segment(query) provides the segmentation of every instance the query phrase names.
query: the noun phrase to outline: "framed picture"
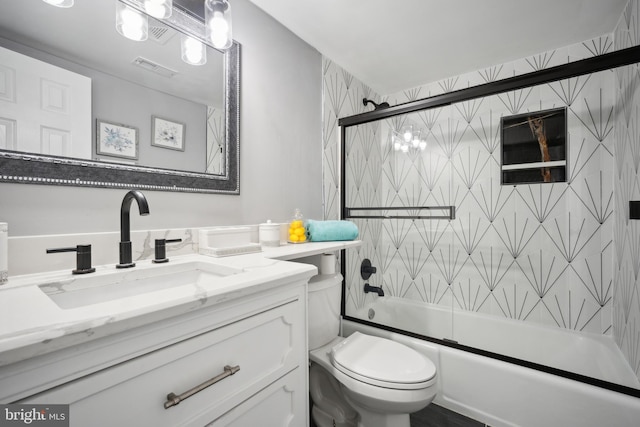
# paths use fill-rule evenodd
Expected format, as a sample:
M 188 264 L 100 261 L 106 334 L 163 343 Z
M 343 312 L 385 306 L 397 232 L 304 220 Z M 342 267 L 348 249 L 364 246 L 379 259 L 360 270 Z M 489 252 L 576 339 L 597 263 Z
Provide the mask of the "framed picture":
M 177 122 L 154 116 L 152 116 L 152 140 L 151 144 L 154 146 L 181 151 L 185 151 L 185 137 L 186 125 L 182 123 Z
M 501 178 L 503 185 L 566 182 L 567 176 L 567 128 L 566 107 L 526 113 L 512 116 L 502 117 L 501 124 L 502 165 Z
M 123 158 L 130 159 L 138 159 L 138 129 L 130 126 L 108 122 L 98 119 L 96 125 L 96 133 L 97 145 L 96 150 L 97 154 Z

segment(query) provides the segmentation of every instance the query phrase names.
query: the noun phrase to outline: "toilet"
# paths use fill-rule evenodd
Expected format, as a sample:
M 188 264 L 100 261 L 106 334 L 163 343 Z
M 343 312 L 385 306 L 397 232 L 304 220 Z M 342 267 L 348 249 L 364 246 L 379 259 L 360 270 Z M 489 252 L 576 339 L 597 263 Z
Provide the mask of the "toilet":
M 410 427 L 409 414 L 421 410 L 431 402 L 436 394 L 436 366 L 425 356 L 410 347 L 388 339 L 367 335 L 357 332 L 345 338 L 339 336 L 342 274 L 337 273 L 317 275 L 310 280 L 308 290 L 310 368 L 309 385 L 312 402 L 312 419 L 318 427 Z

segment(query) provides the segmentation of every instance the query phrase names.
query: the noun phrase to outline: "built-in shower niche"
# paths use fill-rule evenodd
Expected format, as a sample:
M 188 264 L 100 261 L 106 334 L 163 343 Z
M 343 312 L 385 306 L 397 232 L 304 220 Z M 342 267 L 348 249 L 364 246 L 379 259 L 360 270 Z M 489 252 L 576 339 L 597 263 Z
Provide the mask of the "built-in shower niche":
M 501 142 L 502 152 L 501 183 L 505 185 L 566 182 L 567 139 L 566 134 L 566 108 L 550 109 L 511 116 L 501 117 Z

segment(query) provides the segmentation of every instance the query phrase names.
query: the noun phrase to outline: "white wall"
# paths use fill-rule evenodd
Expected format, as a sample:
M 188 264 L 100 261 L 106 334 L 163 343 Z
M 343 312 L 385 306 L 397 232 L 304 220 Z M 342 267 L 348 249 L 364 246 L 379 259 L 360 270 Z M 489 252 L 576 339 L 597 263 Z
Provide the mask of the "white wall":
M 234 38 L 242 44 L 240 157 L 241 161 L 240 196 L 214 195 L 145 191 L 152 214 L 143 218 L 134 213 L 131 217 L 132 230 L 177 228 L 264 222 L 268 218 L 277 221 L 287 221 L 295 208 L 301 208 L 306 217 L 322 219 L 322 110 L 321 55 L 282 26 L 246 0 L 232 0 Z M 0 183 L 0 221 L 9 223 L 9 237 L 47 234 L 87 233 L 119 230 L 119 207 L 125 191 L 119 190 Z

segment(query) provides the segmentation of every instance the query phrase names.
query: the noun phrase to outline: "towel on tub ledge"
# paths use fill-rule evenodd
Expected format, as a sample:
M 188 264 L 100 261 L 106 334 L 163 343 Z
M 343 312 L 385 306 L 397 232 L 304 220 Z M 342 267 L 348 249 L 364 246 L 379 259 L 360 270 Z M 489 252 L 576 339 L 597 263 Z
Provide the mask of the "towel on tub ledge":
M 338 220 L 319 221 L 313 220 L 307 220 L 307 229 L 310 240 L 315 242 L 330 241 L 347 241 L 356 239 L 358 236 L 358 228 L 354 222 Z

